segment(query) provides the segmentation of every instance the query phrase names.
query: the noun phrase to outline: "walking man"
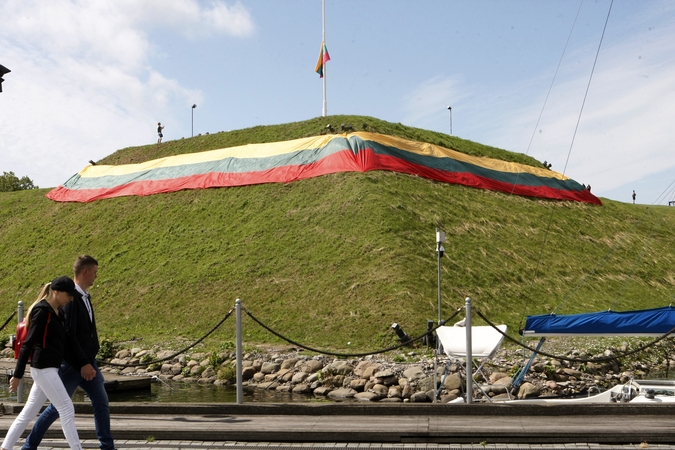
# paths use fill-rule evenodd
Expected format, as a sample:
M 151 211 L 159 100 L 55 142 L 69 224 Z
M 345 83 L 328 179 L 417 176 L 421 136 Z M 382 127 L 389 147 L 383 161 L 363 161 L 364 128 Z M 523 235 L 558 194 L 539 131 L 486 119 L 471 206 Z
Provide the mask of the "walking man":
M 158 134 L 158 142 L 156 143 L 160 144 L 162 141 L 163 135 L 162 131 L 164 128 L 165 127 L 161 125 L 161 122 L 158 122 L 157 132 Z
M 92 403 L 97 437 L 100 442 L 100 450 L 114 450 L 114 441 L 111 434 L 109 403 L 108 398 L 104 385 L 104 380 L 95 359 L 100 347 L 96 327 L 95 317 L 88 289 L 92 286 L 97 276 L 98 268 L 98 263 L 92 256 L 82 255 L 77 258 L 73 266 L 75 287 L 78 295 L 63 309 L 67 332 L 75 337 L 75 348 L 71 349 L 73 354 L 72 363 L 81 366 L 81 371 L 75 370 L 66 360 L 61 364 L 60 375 L 70 397 L 79 385 L 86 393 Z M 58 410 L 51 404 L 40 416 L 36 422 L 22 449 L 27 450 L 36 450 L 49 427 L 58 417 Z

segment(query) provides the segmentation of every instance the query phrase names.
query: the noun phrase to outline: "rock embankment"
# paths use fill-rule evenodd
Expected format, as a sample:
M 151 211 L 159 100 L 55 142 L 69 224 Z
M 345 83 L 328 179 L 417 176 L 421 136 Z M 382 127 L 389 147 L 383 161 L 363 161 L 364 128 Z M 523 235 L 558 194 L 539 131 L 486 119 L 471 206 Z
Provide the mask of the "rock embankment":
M 367 401 L 394 402 L 429 402 L 433 400 L 435 385 L 439 388 L 439 401 L 448 402 L 460 397 L 465 384 L 463 361 L 450 361 L 442 357 L 436 365 L 432 356 L 410 353 L 393 357 L 395 361 L 370 357 L 356 359 L 336 359 L 323 355 L 309 356 L 300 351 L 256 352 L 246 354 L 243 359 L 242 378 L 249 389 L 261 389 L 324 397 L 336 400 L 351 398 Z M 635 378 L 643 378 L 650 370 L 640 363 L 630 363 L 630 367 L 622 367 L 617 359 L 598 362 L 570 362 L 564 359 L 542 358 L 535 359 L 530 370 L 517 388 L 513 386 L 513 375 L 526 360 L 522 350 L 503 350 L 474 377 L 479 388 L 476 399 L 486 395 L 492 398 L 529 398 L 546 395 L 570 395 L 596 389 L 602 390 Z M 233 384 L 236 379 L 235 353 L 196 353 L 179 355 L 161 363 L 146 365 L 150 362 L 170 357 L 173 353 L 167 350 L 156 351 L 134 348 L 121 350 L 108 362 L 126 367 L 106 365 L 103 370 L 132 375 L 156 376 L 165 380 L 223 385 Z M 570 350 L 566 354 L 581 360 L 593 359 L 585 351 Z M 612 349 L 597 356 L 613 356 Z

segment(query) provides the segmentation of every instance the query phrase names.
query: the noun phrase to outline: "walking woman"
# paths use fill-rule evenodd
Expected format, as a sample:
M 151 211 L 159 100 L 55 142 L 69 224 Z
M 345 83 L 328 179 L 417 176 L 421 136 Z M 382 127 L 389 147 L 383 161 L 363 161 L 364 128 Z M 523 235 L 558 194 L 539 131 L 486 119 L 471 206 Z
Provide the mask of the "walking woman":
M 31 420 L 36 417 L 47 398 L 55 406 L 59 413 L 64 434 L 71 449 L 82 449 L 74 421 L 75 417 L 73 404 L 58 374 L 59 368 L 68 348 L 67 337 L 62 317 L 58 309 L 70 302 L 77 291 L 73 280 L 62 275 L 43 287 L 38 298 L 29 309 L 26 315 L 27 337 L 20 350 L 13 376 L 10 380 L 10 392 L 15 391 L 24 374 L 26 365 L 30 359 L 30 371 L 33 383 L 28 399 L 24 407 L 12 424 L 2 444 L 2 450 L 11 450 Z

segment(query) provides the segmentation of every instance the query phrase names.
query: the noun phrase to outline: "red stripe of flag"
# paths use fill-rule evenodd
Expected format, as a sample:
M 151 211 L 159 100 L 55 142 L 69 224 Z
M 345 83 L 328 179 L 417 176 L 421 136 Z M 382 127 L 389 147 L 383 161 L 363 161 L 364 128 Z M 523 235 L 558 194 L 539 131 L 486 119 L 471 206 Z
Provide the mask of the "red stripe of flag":
M 325 63 L 331 59 L 324 41 L 321 45 L 320 53 L 317 64 L 315 68 L 315 72 L 319 74 L 321 79 L 323 77 L 323 71 Z

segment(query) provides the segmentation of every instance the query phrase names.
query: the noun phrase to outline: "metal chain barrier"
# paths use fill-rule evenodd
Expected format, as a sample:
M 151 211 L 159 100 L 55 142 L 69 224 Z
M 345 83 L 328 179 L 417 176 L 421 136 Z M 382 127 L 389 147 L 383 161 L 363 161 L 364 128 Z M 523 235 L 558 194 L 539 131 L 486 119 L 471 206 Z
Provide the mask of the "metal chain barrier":
M 426 336 L 430 335 L 438 328 L 452 319 L 464 309 L 462 308 L 458 308 L 453 315 L 448 318 L 444 322 L 429 330 L 425 333 L 413 339 L 407 341 L 398 345 L 383 349 L 362 353 L 340 353 L 323 350 L 312 348 L 294 341 L 284 336 L 267 326 L 254 316 L 246 308 L 242 308 L 250 318 L 262 327 L 271 333 L 283 340 L 306 350 L 328 355 L 340 357 L 361 357 L 388 352 L 405 346 L 422 339 Z
M 1 327 L 0 325 L 0 331 L 2 331 L 9 323 L 12 319 L 17 313 L 16 309 L 9 317 Z
M 632 355 L 645 350 L 653 346 L 670 335 L 675 332 L 675 328 L 672 329 L 665 334 L 644 345 L 642 345 L 633 350 L 625 352 L 621 354 L 612 356 L 606 356 L 595 358 L 586 359 L 584 358 L 575 358 L 559 356 L 534 349 L 514 339 L 502 331 L 488 319 L 478 310 L 474 309 L 475 313 L 487 322 L 486 323 L 500 333 L 507 339 L 521 347 L 533 353 L 555 359 L 564 361 L 585 363 L 590 362 L 602 362 L 614 360 Z
M 138 364 L 122 364 L 107 362 L 103 362 L 99 365 L 105 365 L 117 367 L 132 367 L 147 366 L 172 359 L 181 354 L 194 347 L 205 339 L 211 334 L 227 320 L 233 312 L 235 308 L 232 308 L 225 316 L 221 321 L 217 323 L 214 327 L 203 336 L 192 344 L 167 357 L 160 359 L 144 363 L 139 362 Z

